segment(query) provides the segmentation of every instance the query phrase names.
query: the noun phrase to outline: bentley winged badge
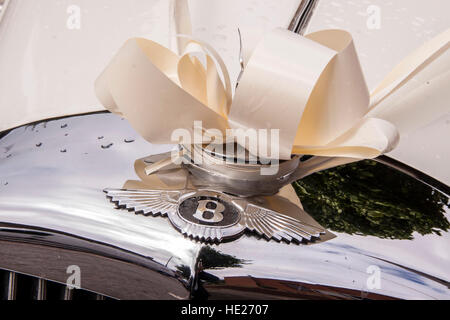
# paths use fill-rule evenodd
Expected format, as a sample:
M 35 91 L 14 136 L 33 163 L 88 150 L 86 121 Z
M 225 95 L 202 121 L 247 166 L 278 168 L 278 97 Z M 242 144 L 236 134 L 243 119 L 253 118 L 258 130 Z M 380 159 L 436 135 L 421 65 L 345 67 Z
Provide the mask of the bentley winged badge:
M 260 206 L 240 197 L 235 197 L 219 192 L 195 190 L 141 190 L 105 189 L 108 198 L 120 208 L 124 208 L 133 211 L 137 214 L 168 217 L 173 226 L 183 234 L 193 239 L 208 242 L 220 242 L 238 237 L 246 230 L 253 232 L 268 239 L 274 239 L 278 241 L 295 242 L 310 241 L 325 234 L 325 230 L 300 221 L 291 217 Z

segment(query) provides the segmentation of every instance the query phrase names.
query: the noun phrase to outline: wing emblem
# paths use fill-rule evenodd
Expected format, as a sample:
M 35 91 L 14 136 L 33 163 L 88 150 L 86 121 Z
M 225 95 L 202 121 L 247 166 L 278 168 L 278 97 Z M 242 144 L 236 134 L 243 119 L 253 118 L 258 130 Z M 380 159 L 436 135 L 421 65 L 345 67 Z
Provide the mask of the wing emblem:
M 138 214 L 157 216 L 160 215 L 164 217 L 171 213 L 176 212 L 178 205 L 178 200 L 181 194 L 182 193 L 179 191 L 149 190 L 135 190 L 113 189 L 105 189 L 104 191 L 109 199 L 120 208 L 131 210 Z
M 117 207 L 133 211 L 137 214 L 168 217 L 174 227 L 186 236 L 206 242 L 219 242 L 239 237 L 246 230 L 253 232 L 269 240 L 273 239 L 280 242 L 298 242 L 313 241 L 326 233 L 325 229 L 321 228 L 272 210 L 248 202 L 240 198 L 236 198 L 219 192 L 187 190 L 182 191 L 105 189 L 104 191 L 111 202 L 115 203 Z
M 267 238 L 268 239 L 273 239 L 280 241 L 284 240 L 290 242 L 294 240 L 298 242 L 305 240 L 310 241 L 326 233 L 325 229 L 316 227 L 305 223 L 301 221 L 274 211 L 251 204 L 250 203 L 242 214 L 242 222 L 246 227 L 247 229 Z

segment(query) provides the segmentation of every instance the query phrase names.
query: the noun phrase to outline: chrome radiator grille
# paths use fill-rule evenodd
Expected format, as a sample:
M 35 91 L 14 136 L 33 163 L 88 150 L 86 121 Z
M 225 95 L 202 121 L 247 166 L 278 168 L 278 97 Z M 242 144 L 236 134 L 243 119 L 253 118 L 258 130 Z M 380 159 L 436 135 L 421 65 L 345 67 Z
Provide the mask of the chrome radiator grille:
M 66 285 L 31 276 L 0 269 L 0 300 L 107 300 L 111 298 L 84 290 L 70 289 Z

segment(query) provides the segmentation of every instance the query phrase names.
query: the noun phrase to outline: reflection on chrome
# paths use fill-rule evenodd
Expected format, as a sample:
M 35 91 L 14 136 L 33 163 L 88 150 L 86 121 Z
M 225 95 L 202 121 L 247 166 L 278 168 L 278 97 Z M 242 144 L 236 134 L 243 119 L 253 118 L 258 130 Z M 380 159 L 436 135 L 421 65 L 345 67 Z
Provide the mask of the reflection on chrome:
M 448 198 L 427 186 L 383 165 L 370 162 L 342 167 L 303 179 L 296 186 L 305 210 L 324 226 L 334 232 L 336 237 L 312 245 L 283 243 L 262 239 L 253 233 L 246 233 L 236 241 L 210 245 L 193 241 L 179 233 L 162 217 L 150 218 L 115 209 L 105 198 L 103 190 L 107 186 L 121 188 L 126 180 L 142 181 L 132 166 L 136 159 L 144 159 L 150 154 L 159 154 L 170 151 L 172 147 L 147 144 L 121 117 L 103 113 L 48 121 L 15 129 L 0 138 L 0 268 L 65 284 L 67 265 L 79 265 L 83 275 L 82 288 L 108 297 L 144 299 L 233 298 L 393 299 L 450 299 L 450 257 L 448 248 L 450 244 Z M 379 286 L 369 286 L 373 266 L 380 269 Z M 335 187 L 338 180 L 343 187 Z M 100 147 L 113 144 L 107 149 Z
M 307 212 L 313 215 L 321 224 L 337 232 L 370 236 L 389 239 L 413 240 L 415 232 L 421 235 L 433 234 L 441 236 L 450 229 L 450 224 L 444 213 L 449 209 L 450 201 L 446 195 L 402 173 L 371 160 L 361 162 L 347 165 L 317 173 L 313 176 L 307 177 L 295 183 L 296 190 Z

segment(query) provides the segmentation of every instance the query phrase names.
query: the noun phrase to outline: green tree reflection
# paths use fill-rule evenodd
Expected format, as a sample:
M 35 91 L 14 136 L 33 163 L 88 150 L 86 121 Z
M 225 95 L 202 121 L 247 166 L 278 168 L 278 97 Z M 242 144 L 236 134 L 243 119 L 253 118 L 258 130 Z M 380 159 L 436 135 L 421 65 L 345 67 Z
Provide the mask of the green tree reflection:
M 242 268 L 246 264 L 250 263 L 250 261 L 242 259 L 237 258 L 234 256 L 222 253 L 209 246 L 205 246 L 201 248 L 198 257 L 198 261 L 202 261 L 202 269 L 205 270 L 212 269 L 237 268 Z M 180 265 L 175 267 L 183 278 L 188 279 L 191 275 L 191 271 L 189 266 L 185 265 Z
M 371 160 L 367 160 L 332 169 L 315 174 L 295 183 L 294 187 L 304 206 L 305 210 L 326 228 L 343 233 L 375 236 L 380 238 L 399 239 L 413 239 L 413 232 L 417 232 L 423 235 L 432 234 L 441 235 L 441 231 L 448 231 L 450 225 L 444 214 L 445 208 L 449 206 L 449 198 L 430 187 L 406 175 L 384 165 Z
M 212 269 L 235 268 L 241 268 L 245 264 L 249 263 L 249 261 L 237 258 L 231 255 L 225 254 L 212 248 L 209 246 L 204 246 L 199 253 L 198 259 L 202 261 L 203 269 Z

